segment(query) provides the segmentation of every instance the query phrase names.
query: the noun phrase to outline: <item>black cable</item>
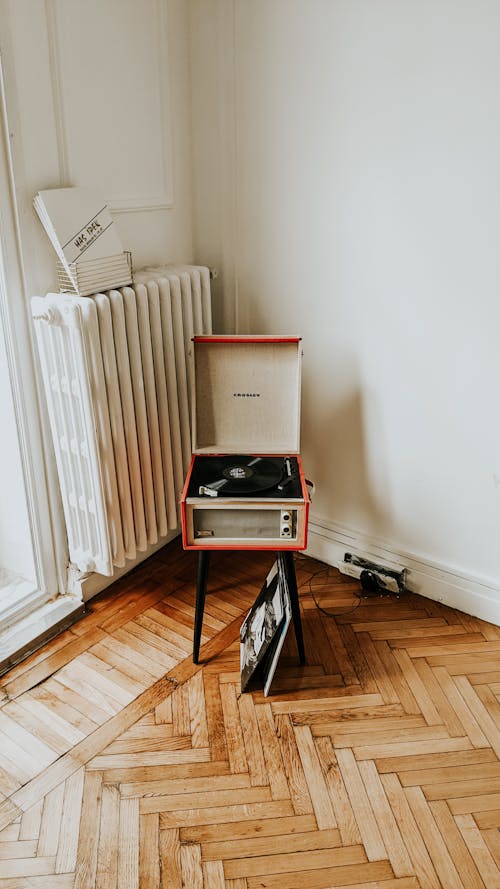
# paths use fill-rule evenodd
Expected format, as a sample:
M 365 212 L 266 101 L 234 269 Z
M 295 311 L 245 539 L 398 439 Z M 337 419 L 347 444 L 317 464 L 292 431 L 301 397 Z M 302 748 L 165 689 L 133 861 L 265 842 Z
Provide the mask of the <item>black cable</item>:
M 374 598 L 398 598 L 400 597 L 390 591 L 381 591 L 380 587 L 377 589 L 370 588 L 370 578 L 366 579 L 367 586 L 364 587 L 365 594 L 360 593 L 353 590 L 352 594 L 357 600 L 354 606 L 343 610 L 338 610 L 334 611 L 323 608 L 319 603 L 313 589 L 313 581 L 315 577 L 322 574 L 326 574 L 335 569 L 331 566 L 326 565 L 325 567 L 319 569 L 312 574 L 308 581 L 308 586 L 309 592 L 317 609 L 328 618 L 334 619 L 338 616 L 353 613 L 360 605 L 362 600 Z M 297 553 L 297 558 L 305 561 L 308 557 Z

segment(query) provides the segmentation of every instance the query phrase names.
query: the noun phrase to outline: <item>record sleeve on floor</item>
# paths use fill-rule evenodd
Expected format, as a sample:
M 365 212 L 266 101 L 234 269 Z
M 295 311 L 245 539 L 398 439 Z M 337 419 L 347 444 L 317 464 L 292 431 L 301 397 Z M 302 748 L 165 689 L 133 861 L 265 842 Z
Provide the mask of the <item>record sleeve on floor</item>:
M 283 556 L 279 553 L 254 604 L 250 610 L 240 630 L 240 650 L 241 692 L 247 691 L 251 681 L 262 681 L 264 688 L 264 696 L 268 695 L 275 672 L 279 657 L 291 619 L 291 605 Z

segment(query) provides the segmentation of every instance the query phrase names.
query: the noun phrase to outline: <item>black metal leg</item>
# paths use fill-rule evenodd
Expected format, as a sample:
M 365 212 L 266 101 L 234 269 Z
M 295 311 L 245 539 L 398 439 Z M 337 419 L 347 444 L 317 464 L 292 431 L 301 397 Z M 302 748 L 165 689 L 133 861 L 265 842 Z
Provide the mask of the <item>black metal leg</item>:
M 199 554 L 196 599 L 194 629 L 193 650 L 193 663 L 198 664 L 199 660 L 199 652 L 204 610 L 207 580 L 210 560 L 210 551 L 201 550 Z
M 287 578 L 290 596 L 293 623 L 295 632 L 300 663 L 305 664 L 306 660 L 305 655 L 302 626 L 298 593 L 293 552 L 289 551 L 281 551 Z

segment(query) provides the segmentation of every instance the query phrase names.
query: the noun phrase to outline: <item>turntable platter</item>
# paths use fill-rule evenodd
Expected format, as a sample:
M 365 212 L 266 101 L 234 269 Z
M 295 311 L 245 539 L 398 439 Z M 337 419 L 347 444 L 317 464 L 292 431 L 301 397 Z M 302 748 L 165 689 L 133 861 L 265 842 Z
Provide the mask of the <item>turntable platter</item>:
M 204 480 L 204 488 L 212 489 L 223 495 L 240 495 L 253 494 L 268 490 L 276 486 L 281 480 L 283 473 L 283 461 L 281 457 L 279 460 L 249 455 L 237 456 L 215 457 L 211 458 Z

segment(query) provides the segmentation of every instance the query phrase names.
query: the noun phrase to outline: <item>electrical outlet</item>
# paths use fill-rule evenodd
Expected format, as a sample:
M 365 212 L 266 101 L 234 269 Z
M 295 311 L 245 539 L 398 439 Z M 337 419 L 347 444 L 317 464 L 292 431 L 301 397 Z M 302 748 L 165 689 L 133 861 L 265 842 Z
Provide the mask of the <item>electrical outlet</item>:
M 365 588 L 374 590 L 377 589 L 382 593 L 385 591 L 400 595 L 406 591 L 406 569 L 396 570 L 388 567 L 351 554 L 352 553 L 345 553 L 344 560 L 339 566 L 339 570 L 346 575 L 359 579 Z

